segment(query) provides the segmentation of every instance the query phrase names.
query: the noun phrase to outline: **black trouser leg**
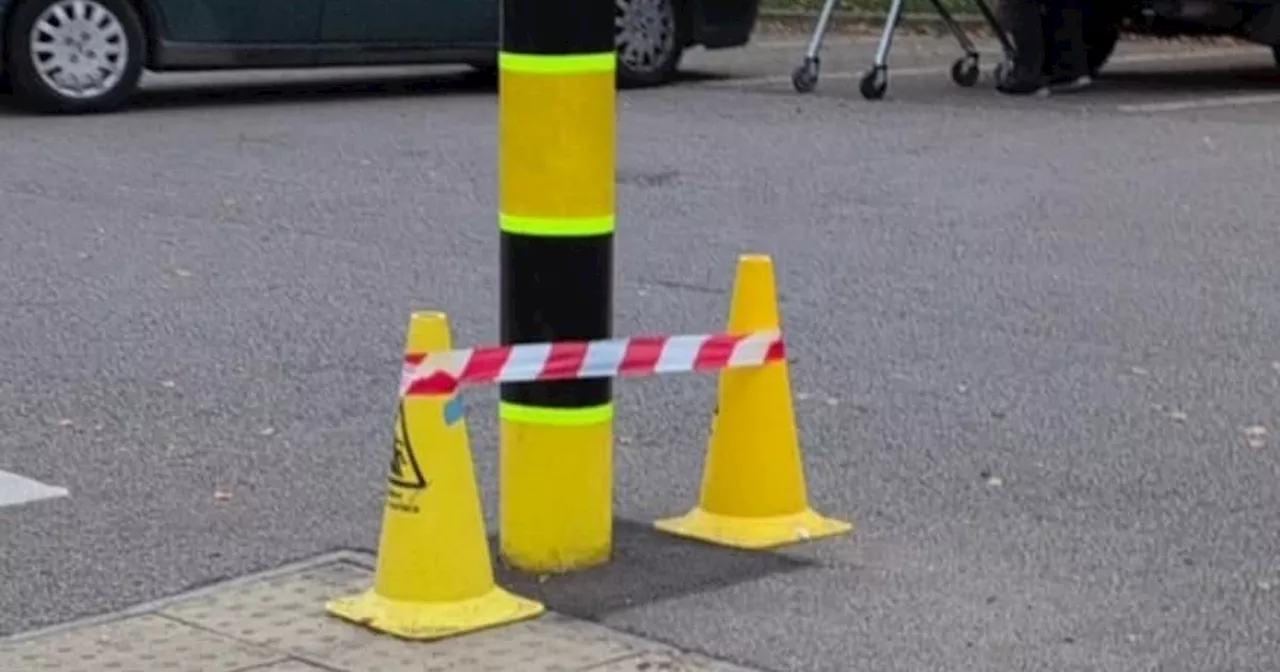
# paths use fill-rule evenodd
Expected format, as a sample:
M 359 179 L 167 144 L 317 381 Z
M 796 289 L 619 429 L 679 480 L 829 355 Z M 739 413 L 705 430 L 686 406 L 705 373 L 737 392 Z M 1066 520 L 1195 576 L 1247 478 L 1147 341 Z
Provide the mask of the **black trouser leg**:
M 1018 79 L 1027 79 L 1038 78 L 1043 71 L 1043 62 L 1045 51 L 1044 34 L 1041 7 L 1037 0 L 1009 0 L 1006 6 L 1011 23 L 1010 33 L 1015 46 L 1014 69 L 1014 77 Z
M 1047 35 L 1053 47 L 1048 51 L 1054 55 L 1054 62 L 1050 64 L 1053 78 L 1071 79 L 1089 75 L 1086 44 L 1084 40 L 1083 12 L 1079 0 L 1046 0 L 1045 22 Z
M 1042 17 L 1038 0 L 1009 0 L 1006 9 L 1011 25 L 1010 33 L 1014 43 L 1015 51 L 1011 71 L 1003 75 L 996 88 L 1003 93 L 1020 95 L 1034 93 L 1040 90 L 1044 81 L 1043 70 L 1045 47 Z

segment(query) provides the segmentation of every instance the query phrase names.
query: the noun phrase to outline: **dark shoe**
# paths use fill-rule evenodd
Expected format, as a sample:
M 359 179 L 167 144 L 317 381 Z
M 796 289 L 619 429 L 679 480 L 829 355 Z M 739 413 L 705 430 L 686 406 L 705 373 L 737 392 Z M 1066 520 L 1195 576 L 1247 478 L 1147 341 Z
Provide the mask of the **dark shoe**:
M 997 83 L 996 88 L 999 92 L 1009 95 L 1042 95 L 1047 92 L 1045 86 L 1038 78 L 1016 77 L 1010 77 Z
M 1031 69 L 1020 63 L 1011 65 L 1003 63 L 997 66 L 995 73 L 997 91 L 1010 95 L 1027 95 L 1048 93 L 1045 87 L 1045 79 L 1038 69 Z

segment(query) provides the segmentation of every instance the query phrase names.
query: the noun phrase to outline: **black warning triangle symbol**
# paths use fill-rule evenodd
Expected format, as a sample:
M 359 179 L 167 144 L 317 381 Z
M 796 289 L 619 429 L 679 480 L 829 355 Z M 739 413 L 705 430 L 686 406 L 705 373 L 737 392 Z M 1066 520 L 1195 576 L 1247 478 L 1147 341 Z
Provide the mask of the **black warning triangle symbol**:
M 403 404 L 401 404 L 398 413 L 394 442 L 394 452 L 390 467 L 389 481 L 391 485 L 408 489 L 423 489 L 427 486 L 427 482 L 418 463 L 413 446 L 412 446 L 405 416 Z

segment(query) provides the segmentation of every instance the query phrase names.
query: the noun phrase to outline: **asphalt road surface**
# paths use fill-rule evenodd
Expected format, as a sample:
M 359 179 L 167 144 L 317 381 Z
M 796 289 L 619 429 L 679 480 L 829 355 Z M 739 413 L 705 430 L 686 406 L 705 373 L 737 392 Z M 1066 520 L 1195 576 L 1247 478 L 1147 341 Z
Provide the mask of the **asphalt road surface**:
M 1048 100 L 1000 98 L 987 81 L 963 91 L 946 78 L 954 45 L 925 38 L 900 42 L 887 101 L 862 102 L 853 76 L 871 57 L 867 39 L 833 39 L 817 93 L 799 97 L 786 80 L 804 47 L 792 38 L 765 38 L 749 51 L 691 55 L 685 83 L 621 95 L 616 333 L 701 332 L 721 328 L 737 254 L 770 252 L 778 267 L 797 404 L 815 506 L 859 525 L 855 534 L 760 557 L 696 550 L 686 562 L 615 572 L 607 583 L 563 584 L 554 600 L 612 625 L 755 666 L 798 672 L 959 670 L 1272 671 L 1280 667 L 1280 429 L 1280 282 L 1276 146 L 1280 146 L 1280 81 L 1264 49 L 1128 44 L 1095 91 Z M 0 635 L 112 609 L 337 548 L 376 547 L 402 336 L 410 310 L 447 309 L 460 345 L 496 340 L 495 95 L 485 82 L 401 69 L 366 73 L 154 77 L 135 108 L 109 116 L 52 119 L 0 114 L 0 468 L 50 496 L 0 508 Z M 695 497 L 714 392 L 712 377 L 673 377 L 619 385 L 616 513 L 639 524 L 686 510 Z M 470 425 L 491 519 L 494 511 L 494 391 L 469 392 Z M 624 562 L 638 563 L 660 542 L 623 523 Z

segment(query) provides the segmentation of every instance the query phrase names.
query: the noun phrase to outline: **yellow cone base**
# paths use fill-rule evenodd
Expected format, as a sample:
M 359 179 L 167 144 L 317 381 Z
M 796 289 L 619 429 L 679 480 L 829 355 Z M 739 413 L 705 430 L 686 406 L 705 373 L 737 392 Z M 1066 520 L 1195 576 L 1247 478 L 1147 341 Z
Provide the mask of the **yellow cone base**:
M 671 534 L 696 539 L 718 545 L 751 550 L 767 549 L 845 533 L 853 529 L 852 523 L 826 518 L 810 509 L 794 514 L 771 517 L 733 517 L 708 512 L 700 508 L 695 508 L 684 516 L 656 521 L 655 528 Z
M 439 604 L 395 601 L 385 598 L 371 590 L 357 596 L 333 600 L 326 605 L 327 611 L 332 615 L 386 634 L 409 640 L 436 640 L 468 633 L 536 617 L 545 611 L 542 604 L 515 595 L 496 587 L 480 597 Z

